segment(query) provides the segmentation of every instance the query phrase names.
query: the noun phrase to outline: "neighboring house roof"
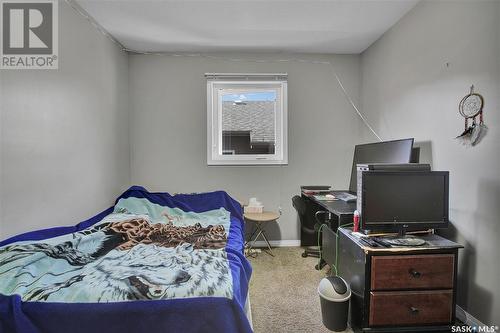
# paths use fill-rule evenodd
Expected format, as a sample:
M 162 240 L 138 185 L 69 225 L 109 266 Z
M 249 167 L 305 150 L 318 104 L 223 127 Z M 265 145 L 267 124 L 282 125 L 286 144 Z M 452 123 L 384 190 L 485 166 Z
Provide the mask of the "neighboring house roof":
M 241 132 L 246 131 L 250 131 L 250 141 L 254 143 L 260 143 L 264 142 L 269 143 L 274 143 L 275 139 L 275 102 L 271 101 L 248 101 L 243 104 L 239 104 L 229 101 L 224 101 L 222 108 L 222 131 L 228 131 Z

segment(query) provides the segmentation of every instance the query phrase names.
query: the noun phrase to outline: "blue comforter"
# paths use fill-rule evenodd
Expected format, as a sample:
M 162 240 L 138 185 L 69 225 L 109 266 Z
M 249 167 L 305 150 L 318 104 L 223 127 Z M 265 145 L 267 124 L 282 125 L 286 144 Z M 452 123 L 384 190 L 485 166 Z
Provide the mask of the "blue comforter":
M 244 232 L 242 214 L 239 204 L 224 192 L 172 196 L 166 193 L 151 193 L 140 187 L 132 187 L 118 198 L 114 206 L 92 218 L 73 227 L 52 228 L 23 234 L 0 242 L 0 332 L 222 332 L 252 332 L 243 310 L 247 294 L 251 268 L 243 254 Z

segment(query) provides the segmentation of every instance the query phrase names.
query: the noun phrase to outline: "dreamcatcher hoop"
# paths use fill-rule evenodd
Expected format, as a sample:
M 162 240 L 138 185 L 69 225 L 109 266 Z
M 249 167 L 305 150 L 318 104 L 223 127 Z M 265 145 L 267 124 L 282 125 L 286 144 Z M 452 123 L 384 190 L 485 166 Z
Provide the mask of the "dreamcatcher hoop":
M 474 85 L 472 85 L 470 89 L 470 93 L 463 97 L 459 104 L 459 112 L 465 119 L 465 131 L 468 127 L 468 119 L 473 119 L 473 124 L 476 124 L 475 118 L 479 115 L 480 119 L 480 123 L 483 123 L 482 114 L 484 103 L 484 98 L 479 94 L 474 92 Z

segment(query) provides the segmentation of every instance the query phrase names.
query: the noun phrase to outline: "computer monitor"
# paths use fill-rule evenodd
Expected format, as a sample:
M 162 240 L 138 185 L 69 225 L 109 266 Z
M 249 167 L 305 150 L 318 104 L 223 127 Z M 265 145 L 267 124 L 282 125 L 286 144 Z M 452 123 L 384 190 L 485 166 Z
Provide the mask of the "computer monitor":
M 430 228 L 446 228 L 448 224 L 449 190 L 449 172 L 445 171 L 364 171 L 361 176 L 361 197 L 361 201 L 361 226 L 364 230 L 375 231 L 389 231 L 424 230 Z
M 356 145 L 355 148 L 350 181 L 349 192 L 353 193 L 357 193 L 357 164 L 380 163 L 409 163 L 411 160 L 413 143 L 414 141 L 413 137 L 412 138 L 404 139 Z

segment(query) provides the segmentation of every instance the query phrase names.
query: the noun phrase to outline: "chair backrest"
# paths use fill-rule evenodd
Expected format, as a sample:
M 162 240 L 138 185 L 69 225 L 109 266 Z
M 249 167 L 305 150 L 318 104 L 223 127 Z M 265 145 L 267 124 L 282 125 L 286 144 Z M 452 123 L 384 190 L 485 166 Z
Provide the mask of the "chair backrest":
M 293 206 L 297 211 L 301 225 L 301 229 L 307 233 L 315 233 L 314 226 L 309 226 L 307 222 L 308 222 L 306 216 L 306 202 L 301 196 L 297 195 L 292 198 L 292 204 Z
M 306 212 L 306 205 L 305 201 L 301 196 L 297 195 L 295 195 L 292 199 L 292 204 L 293 206 L 297 211 L 300 217 L 305 216 Z

